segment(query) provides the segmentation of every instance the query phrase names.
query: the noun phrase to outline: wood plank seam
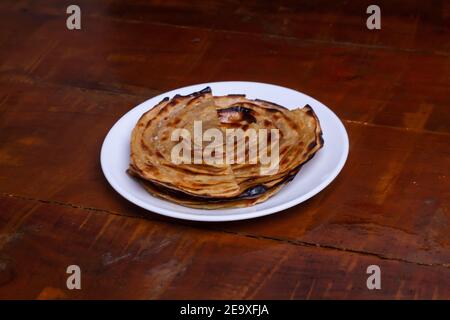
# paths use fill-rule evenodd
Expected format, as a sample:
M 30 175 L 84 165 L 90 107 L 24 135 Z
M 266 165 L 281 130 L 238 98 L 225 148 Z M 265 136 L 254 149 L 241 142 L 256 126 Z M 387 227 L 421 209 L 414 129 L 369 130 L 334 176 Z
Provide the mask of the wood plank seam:
M 362 126 L 367 126 L 374 127 L 391 129 L 396 130 L 409 132 L 423 134 L 432 134 L 442 136 L 450 136 L 450 133 L 446 132 L 435 131 L 424 129 L 419 129 L 421 130 L 404 127 L 399 127 L 388 125 L 373 123 L 363 121 L 344 119 L 340 119 L 347 123 L 354 124 Z
M 62 88 L 73 89 L 85 92 L 95 92 L 126 97 L 135 97 L 147 99 L 152 98 L 147 95 L 143 94 L 126 92 L 119 89 L 115 90 L 102 87 L 91 87 L 81 86 L 74 83 L 66 82 L 59 82 L 48 80 L 36 75 L 26 73 L 20 70 L 9 70 L 9 72 L 0 72 L 0 76 L 6 76 L 10 79 L 3 81 L 6 83 L 30 83 L 36 87 L 53 88 L 57 89 Z M 151 88 L 146 88 L 150 91 L 156 91 L 159 95 L 160 90 L 155 89 Z M 1 103 L 5 102 L 7 97 L 4 97 L 1 102 Z
M 177 28 L 192 30 L 198 30 L 211 32 L 250 36 L 254 36 L 279 39 L 284 40 L 296 41 L 298 44 L 307 43 L 329 44 L 340 47 L 345 47 L 362 48 L 380 50 L 409 53 L 415 53 L 442 56 L 450 56 L 450 52 L 435 50 L 413 49 L 391 47 L 393 46 L 378 45 L 374 45 L 344 41 L 312 39 L 303 39 L 293 36 L 288 36 L 268 33 L 262 34 L 251 32 L 202 27 L 198 26 L 190 26 L 178 24 L 173 24 L 161 22 L 147 21 L 125 18 L 119 18 L 107 16 L 108 17 L 96 14 L 87 14 L 87 18 L 99 19 L 108 21 L 119 22 L 134 24 L 152 25 L 157 26 Z M 26 12 L 34 17 L 53 18 L 59 17 L 60 16 L 52 13 L 32 12 Z
M 357 250 L 349 248 L 343 248 L 331 245 L 324 245 L 317 243 L 299 240 L 296 240 L 285 238 L 251 234 L 251 233 L 233 231 L 214 227 L 209 228 L 205 225 L 201 227 L 198 225 L 196 226 L 176 220 L 162 220 L 148 217 L 144 217 L 137 215 L 129 215 L 105 209 L 101 209 L 92 207 L 85 207 L 69 203 L 58 201 L 34 198 L 21 195 L 5 193 L 1 193 L 0 196 L 9 197 L 26 201 L 31 201 L 58 206 L 62 206 L 76 209 L 89 211 L 93 213 L 97 213 L 101 212 L 113 215 L 136 219 L 141 219 L 174 225 L 180 225 L 185 227 L 205 229 L 212 231 L 220 232 L 230 234 L 241 237 L 245 237 L 253 239 L 278 242 L 298 246 L 314 248 L 314 247 L 323 249 L 362 255 L 365 256 L 375 257 L 381 260 L 393 261 L 421 266 L 450 268 L 450 264 L 444 263 L 427 263 L 389 256 L 369 251 L 361 250 Z
M 153 97 L 142 94 L 132 93 L 123 91 L 119 89 L 115 90 L 109 90 L 105 88 L 101 87 L 95 88 L 82 86 L 64 82 L 58 82 L 46 80 L 38 76 L 28 74 L 20 72 L 16 75 L 23 77 L 25 77 L 27 81 L 32 81 L 32 83 L 40 86 L 45 85 L 43 86 L 62 88 L 70 88 L 88 92 L 90 91 L 103 93 L 120 96 L 136 97 L 140 98 L 149 99 Z M 375 127 L 385 128 L 403 131 L 416 133 L 420 133 L 433 134 L 443 136 L 450 136 L 450 133 L 447 132 L 435 131 L 424 129 L 415 129 L 404 127 L 399 127 L 388 125 L 367 122 L 367 121 L 352 120 L 343 118 L 341 118 L 344 122 L 357 125 Z M 157 94 L 164 93 L 157 89 L 148 88 L 149 90 L 157 92 Z M 9 81 L 10 83 L 21 82 L 16 80 L 15 80 Z
M 337 47 L 343 47 L 360 48 L 391 51 L 396 52 L 413 53 L 442 56 L 450 56 L 450 53 L 443 51 L 416 49 L 399 48 L 382 45 L 373 45 L 358 43 L 344 41 L 309 39 L 303 39 L 291 36 L 286 36 L 274 34 L 260 34 L 248 32 L 231 30 L 217 29 L 194 26 L 175 25 L 161 22 L 150 22 L 137 20 L 113 18 L 105 18 L 101 16 L 94 16 L 97 18 L 110 19 L 116 22 L 139 23 L 159 26 L 168 27 L 173 27 L 193 30 L 197 30 L 221 33 L 249 36 L 256 36 L 294 41 L 299 44 L 318 44 L 333 45 Z

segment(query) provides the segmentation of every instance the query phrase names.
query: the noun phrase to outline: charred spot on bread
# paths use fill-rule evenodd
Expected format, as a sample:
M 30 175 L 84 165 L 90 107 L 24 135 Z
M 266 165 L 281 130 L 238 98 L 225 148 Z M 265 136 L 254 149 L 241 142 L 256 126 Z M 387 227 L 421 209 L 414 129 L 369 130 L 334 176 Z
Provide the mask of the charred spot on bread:
M 236 104 L 232 106 L 224 109 L 217 110 L 217 112 L 221 123 L 231 123 L 244 122 L 248 124 L 255 123 L 256 119 L 253 114 L 253 110 L 247 108 L 240 104 Z

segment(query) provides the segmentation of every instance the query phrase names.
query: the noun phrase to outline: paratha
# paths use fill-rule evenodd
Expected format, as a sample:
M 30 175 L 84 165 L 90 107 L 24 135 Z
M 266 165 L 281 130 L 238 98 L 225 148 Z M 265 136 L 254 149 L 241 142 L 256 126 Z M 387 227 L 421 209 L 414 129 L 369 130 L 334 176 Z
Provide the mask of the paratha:
M 289 110 L 279 105 L 263 100 L 250 100 L 243 95 L 213 96 L 209 87 L 186 96 L 177 95 L 171 99 L 166 98 L 140 118 L 133 131 L 131 141 L 131 160 L 128 172 L 137 177 L 147 191 L 156 196 L 189 207 L 209 209 L 251 206 L 266 200 L 294 178 L 304 163 L 311 159 L 324 143 L 319 121 L 312 108 L 308 105 L 299 109 Z M 170 140 L 171 132 L 177 128 L 183 128 L 192 133 L 194 121 L 201 119 L 203 132 L 212 128 L 218 128 L 223 135 L 223 153 L 218 156 L 228 159 L 230 151 L 236 160 L 238 154 L 244 155 L 244 163 L 207 164 L 203 163 L 198 164 L 188 163 L 174 164 L 171 157 L 171 151 L 178 142 Z M 264 172 L 260 157 L 261 153 L 266 152 L 270 156 L 273 145 L 270 134 L 266 135 L 267 143 L 267 150 L 258 150 L 256 158 L 250 161 L 252 154 L 249 150 L 253 140 L 244 134 L 236 139 L 228 134 L 227 129 L 240 130 L 245 133 L 254 131 L 277 129 L 278 137 L 278 160 L 275 169 Z M 205 148 L 205 144 L 201 141 L 201 148 Z M 193 149 L 200 146 L 194 143 Z M 230 140 L 235 142 L 230 146 Z
M 221 128 L 218 119 L 210 88 L 186 96 L 177 95 L 171 99 L 165 99 L 142 116 L 133 130 L 131 140 L 131 157 L 130 170 L 135 174 L 146 180 L 152 181 L 173 189 L 180 190 L 189 194 L 213 197 L 231 197 L 239 195 L 240 190 L 235 180 L 229 165 L 187 164 L 174 164 L 171 155 L 172 148 L 178 143 L 170 138 L 174 129 L 186 129 L 193 133 L 193 124 L 195 119 L 201 119 L 204 130 L 211 128 Z

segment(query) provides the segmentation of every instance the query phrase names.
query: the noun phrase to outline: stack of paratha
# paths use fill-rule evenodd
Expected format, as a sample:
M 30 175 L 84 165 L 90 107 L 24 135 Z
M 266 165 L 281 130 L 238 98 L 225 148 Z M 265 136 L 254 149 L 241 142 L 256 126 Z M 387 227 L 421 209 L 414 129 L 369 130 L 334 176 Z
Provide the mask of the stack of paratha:
M 239 207 L 247 207 L 264 201 L 277 192 L 285 184 L 292 180 L 303 164 L 309 160 L 323 145 L 322 133 L 318 119 L 310 106 L 306 106 L 300 109 L 290 110 L 276 104 L 261 100 L 249 100 L 243 95 L 213 96 L 209 87 L 201 91 L 185 96 L 176 95 L 171 99 L 166 98 L 142 116 L 136 124 L 131 137 L 131 160 L 128 172 L 139 179 L 143 185 L 151 194 L 184 206 L 207 209 Z M 195 155 L 202 154 L 213 141 L 216 147 L 210 154 L 216 159 L 224 159 L 216 162 L 194 161 Z M 223 135 L 223 140 L 197 138 L 211 129 Z M 261 132 L 266 128 L 267 135 L 258 135 L 256 139 L 250 139 L 250 132 Z M 228 136 L 230 129 L 241 130 L 245 135 Z M 178 159 L 174 162 L 174 150 L 180 150 L 181 145 L 185 152 L 180 153 Z M 184 134 L 173 135 L 176 129 L 183 130 L 191 137 L 189 141 Z M 272 156 L 275 151 L 278 156 L 275 162 L 267 163 L 267 157 Z M 193 125 L 201 119 L 201 132 Z M 255 149 L 255 142 L 261 146 L 265 143 L 266 149 Z M 236 161 L 240 155 L 244 161 Z M 260 158 L 266 156 L 265 162 Z

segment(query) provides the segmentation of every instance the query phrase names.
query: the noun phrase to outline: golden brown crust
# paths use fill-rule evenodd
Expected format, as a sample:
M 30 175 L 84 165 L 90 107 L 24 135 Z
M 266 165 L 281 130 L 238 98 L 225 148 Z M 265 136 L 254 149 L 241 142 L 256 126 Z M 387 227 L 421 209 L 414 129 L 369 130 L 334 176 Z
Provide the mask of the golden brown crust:
M 170 99 L 164 99 L 141 117 L 132 132 L 131 145 L 131 160 L 128 172 L 139 179 L 148 192 L 156 196 L 188 207 L 211 209 L 250 206 L 266 200 L 293 179 L 304 163 L 310 160 L 323 145 L 322 133 L 319 121 L 312 108 L 308 105 L 301 109 L 289 110 L 282 106 L 261 99 L 251 100 L 242 95 L 232 95 L 213 97 L 210 88 L 184 96 L 177 95 Z M 218 127 L 224 134 L 226 129 L 241 129 L 245 132 L 249 129 L 279 129 L 279 157 L 278 170 L 267 175 L 261 174 L 263 168 L 259 160 L 251 165 L 246 157 L 246 163 L 217 165 L 195 164 L 173 164 L 170 159 L 170 149 L 176 144 L 166 137 L 174 128 L 184 128 L 192 132 L 193 122 L 202 119 L 203 129 Z M 249 140 L 245 141 L 245 150 L 247 157 Z

